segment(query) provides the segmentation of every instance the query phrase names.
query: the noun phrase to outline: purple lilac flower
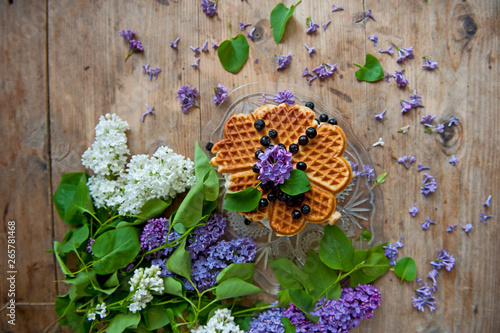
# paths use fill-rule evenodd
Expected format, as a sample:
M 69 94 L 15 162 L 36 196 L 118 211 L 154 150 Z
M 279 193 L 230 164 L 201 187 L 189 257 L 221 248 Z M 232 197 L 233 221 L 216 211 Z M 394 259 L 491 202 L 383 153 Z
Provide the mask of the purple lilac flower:
M 322 63 L 317 67 L 313 69 L 313 71 L 316 75 L 322 79 L 325 79 L 331 76 L 333 76 L 335 70 L 337 70 L 337 63 L 333 65 L 332 65 L 328 63 Z
M 392 55 L 394 53 L 393 48 L 393 46 L 391 45 L 387 48 L 389 49 L 383 50 L 380 48 L 379 47 L 379 52 L 382 53 L 386 53 L 390 55 Z
M 423 69 L 430 70 L 434 70 L 438 64 L 438 62 L 436 61 L 430 61 L 430 60 L 426 58 L 426 60 L 425 58 L 426 64 L 422 66 Z
M 216 214 L 212 214 L 209 218 L 206 225 L 199 226 L 194 229 L 192 234 L 188 240 L 188 244 L 187 249 L 190 253 L 192 259 L 196 259 L 200 254 L 204 254 L 205 250 L 214 245 L 217 241 L 224 233 L 227 227 L 226 218 L 221 215 Z
M 220 84 L 218 84 L 218 85 L 215 89 L 214 87 L 215 95 L 213 98 L 213 102 L 216 104 L 220 104 L 221 103 L 227 98 L 228 94 L 227 92 L 228 90 L 224 85 Z
M 308 54 L 310 57 L 312 53 L 315 53 L 315 47 L 313 46 L 310 47 L 306 44 L 303 45 L 306 47 L 306 48 L 308 52 Z
M 405 100 L 401 100 L 401 106 L 403 107 L 401 111 L 402 113 L 403 114 L 404 114 L 412 109 L 413 107 L 411 103 L 412 102 L 409 102 Z
M 429 167 L 422 166 L 424 165 L 420 163 L 416 166 L 418 167 L 418 172 L 420 172 L 424 170 L 428 170 L 431 168 Z
M 137 40 L 132 40 L 134 39 L 130 40 L 129 49 L 131 51 L 143 51 L 143 47 L 141 42 Z
M 491 203 L 492 195 L 489 195 L 487 199 L 483 204 L 483 206 L 487 206 L 489 207 Z
M 417 309 L 423 312 L 425 312 L 425 307 L 426 305 L 431 312 L 432 312 L 436 309 L 435 304 L 435 299 L 429 286 L 425 282 L 425 286 L 415 290 L 416 294 L 417 297 L 412 297 L 413 301 L 413 306 Z
M 216 14 L 217 14 L 217 10 L 216 5 L 217 7 L 217 1 L 214 2 L 209 0 L 202 0 L 201 5 L 203 11 L 207 16 L 211 17 Z
M 403 70 L 399 71 L 396 71 L 394 75 L 391 76 L 394 77 L 396 82 L 398 85 L 398 87 L 404 87 L 408 85 L 408 81 L 405 77 L 403 71 Z
M 189 87 L 189 85 L 183 85 L 177 92 L 177 96 L 175 97 L 180 99 L 181 108 L 183 112 L 187 114 L 189 109 L 194 106 L 199 108 L 198 102 L 199 94 L 196 87 L 192 88 Z
M 367 14 L 366 12 L 365 14 L 365 18 L 369 18 L 373 20 L 374 22 L 375 20 L 375 19 L 373 15 L 372 14 L 371 10 L 368 10 Z
M 169 220 L 165 218 L 159 218 L 155 219 L 148 220 L 147 224 L 144 226 L 139 236 L 140 244 L 141 248 L 141 252 L 147 252 L 159 247 L 167 243 L 169 244 L 177 240 L 181 235 L 174 231 L 168 233 L 169 227 Z M 168 247 L 162 250 L 159 250 L 147 256 L 146 259 L 157 258 L 162 255 L 167 256 L 171 254 L 174 250 L 174 247 Z
M 446 232 L 451 232 L 455 231 L 455 229 L 457 226 L 457 224 L 453 225 L 450 225 L 448 222 L 447 225 L 448 226 L 446 230 Z
M 436 270 L 434 269 L 428 274 L 427 278 L 431 279 L 433 281 L 432 292 L 434 293 L 436 292 L 438 288 L 436 278 L 435 280 L 436 276 L 440 273 Z
M 119 31 L 119 35 L 125 39 L 126 41 L 130 42 L 130 41 L 135 34 L 134 30 L 130 29 L 127 29 Z
M 411 165 L 412 163 L 416 161 L 416 158 L 411 156 L 404 156 L 400 158 L 397 159 L 398 163 L 403 164 L 406 168 L 407 170 Z
M 253 29 L 248 33 L 246 37 L 252 40 L 253 42 L 254 40 L 254 35 L 253 35 L 256 29 L 254 26 Z
M 457 165 L 459 160 L 454 156 L 456 155 L 452 155 L 452 157 L 449 161 L 449 163 L 453 165 L 454 166 L 456 166 Z
M 146 103 L 145 105 L 147 109 L 147 111 L 141 115 L 141 119 L 140 117 L 141 122 L 144 122 L 146 116 L 148 115 L 152 115 L 154 110 L 155 110 L 154 107 L 149 107 Z
M 353 178 L 357 177 L 362 173 L 358 171 L 358 167 L 359 165 L 358 163 L 354 163 L 350 161 L 349 162 L 354 176 L 353 177 Z
M 440 133 L 443 133 L 445 129 L 445 126 L 442 124 L 437 124 L 436 127 L 432 128 L 432 131 L 436 131 Z
M 255 59 L 254 63 L 257 64 L 258 64 L 259 60 L 260 59 Z
M 413 46 L 409 47 L 411 48 L 398 48 L 398 55 L 397 63 L 402 63 L 408 59 L 412 59 L 414 58 L 413 53 Z
M 438 258 L 434 261 L 430 262 L 434 270 L 438 271 L 444 268 L 448 271 L 451 271 L 455 264 L 455 258 L 445 250 L 442 250 L 438 249 Z
M 200 49 L 200 47 L 193 48 L 195 47 L 191 46 L 190 47 L 190 48 L 193 52 L 195 57 L 197 57 L 201 54 Z
M 450 124 L 449 122 L 448 127 L 451 127 L 453 125 L 458 125 L 459 123 L 458 119 L 455 118 L 454 115 L 451 115 Z
M 176 49 L 177 49 L 178 45 L 177 47 L 177 44 L 180 39 L 180 37 L 178 37 L 172 42 L 170 42 L 170 44 L 171 48 Z
M 385 74 L 384 79 L 388 82 L 390 82 L 391 75 L 386 71 L 385 70 Z
M 372 179 L 376 177 L 375 174 L 374 169 L 372 169 L 370 165 L 364 165 L 364 170 L 360 172 L 358 172 L 357 176 L 365 176 L 367 177 L 367 181 L 371 181 Z
M 384 116 L 386 112 L 386 110 L 383 110 L 381 114 L 376 114 L 375 117 L 376 120 L 382 121 Z
M 427 198 L 430 193 L 434 193 L 437 188 L 437 184 L 434 177 L 433 176 L 428 174 L 424 174 L 424 178 L 423 183 L 421 189 L 421 193 L 425 195 L 426 197 Z
M 396 260 L 398 256 L 398 248 L 402 248 L 404 246 L 402 242 L 401 241 L 401 236 L 393 248 L 392 243 L 390 243 L 386 246 L 382 247 L 384 248 L 384 256 L 386 256 L 389 260 L 391 265 L 395 266 L 394 265 L 396 264 Z
M 464 226 L 462 226 L 462 229 L 468 234 L 473 227 L 472 224 L 468 223 L 470 224 L 468 224 Z
M 218 43 L 217 45 L 211 37 L 212 47 L 215 51 L 216 50 L 218 49 L 219 45 Z
M 143 68 L 143 74 L 145 73 L 149 74 L 150 70 L 150 66 L 151 65 L 147 64 L 142 66 Z
M 206 40 L 203 45 L 201 49 L 202 52 L 209 52 L 208 45 L 208 40 Z
M 332 20 L 330 20 L 326 22 L 323 26 L 324 31 L 326 31 L 327 27 L 330 25 L 331 21 Z
M 250 324 L 249 328 L 245 333 L 265 333 L 269 332 L 284 333 L 285 331 L 283 324 L 281 323 L 281 319 L 285 310 L 284 308 L 274 308 L 261 312 L 258 316 L 253 318 Z
M 316 31 L 319 27 L 319 25 L 315 23 L 313 19 L 310 17 L 309 16 L 306 20 L 306 25 L 308 25 L 308 29 L 307 27 L 306 32 L 308 34 L 311 34 Z
M 94 255 L 92 251 L 92 246 L 95 241 L 94 239 L 90 238 L 89 238 L 87 247 L 86 248 L 87 252 L 93 256 Z
M 427 115 L 423 117 L 420 121 L 420 123 L 423 123 L 424 125 L 429 124 L 433 121 L 432 120 L 436 118 L 437 116 L 432 115 L 428 114 Z
M 413 205 L 413 206 L 409 211 L 410 214 L 414 217 L 416 216 L 419 211 L 418 207 L 415 205 Z
M 309 72 L 308 68 L 305 68 L 304 72 L 302 74 L 303 77 L 306 77 L 307 80 L 309 85 L 311 85 L 313 80 L 317 78 L 318 77 L 314 75 Z
M 293 167 L 291 160 L 292 153 L 286 151 L 286 149 L 276 145 L 271 148 L 266 148 L 264 153 L 259 155 L 256 165 L 260 169 L 258 179 L 265 183 L 272 181 L 276 185 L 283 184 L 285 180 L 289 178 Z
M 287 90 L 283 90 L 274 95 L 274 101 L 279 104 L 284 103 L 291 105 L 295 104 L 295 101 L 294 96 L 292 92 Z
M 266 100 L 267 100 L 266 95 L 264 92 L 262 95 L 262 99 L 261 103 L 264 104 L 265 104 Z
M 423 279 L 421 277 L 417 277 L 416 280 L 415 280 L 418 286 L 421 286 L 421 283 Z
M 494 217 L 491 215 L 485 215 L 484 213 L 480 213 L 480 217 L 481 217 L 480 221 L 486 223 L 487 223 L 487 219 Z
M 332 12 L 341 11 L 345 10 L 344 9 L 339 7 L 337 7 L 334 5 L 333 4 Z
M 245 31 L 247 26 L 249 26 L 252 24 L 250 23 L 246 23 L 246 24 L 242 22 L 239 22 L 240 28 L 241 31 Z
M 276 55 L 277 59 L 277 63 L 276 61 L 277 65 L 278 63 L 277 70 L 282 70 L 286 68 L 290 63 L 292 59 L 292 55 L 289 53 L 287 56 L 283 55 L 280 56 Z
M 371 34 L 373 35 L 368 35 L 368 39 L 374 42 L 374 46 L 377 46 L 378 44 L 378 35 L 376 34 Z
M 411 95 L 410 98 L 411 102 L 410 102 L 414 108 L 420 107 L 424 107 L 424 105 L 420 104 L 420 101 L 418 100 L 422 99 L 422 97 L 418 95 L 416 89 L 414 91 L 414 95 Z
M 198 57 L 195 61 L 190 64 L 195 70 L 197 70 L 199 66 L 198 61 L 199 63 L 200 57 Z
M 151 81 L 153 76 L 154 76 L 157 81 L 158 74 L 162 71 L 160 68 L 153 68 L 150 70 L 149 77 Z
M 431 225 L 435 225 L 436 223 L 430 220 L 430 219 L 427 215 L 426 220 L 426 222 L 422 222 L 421 224 L 421 228 L 424 230 L 428 230 Z

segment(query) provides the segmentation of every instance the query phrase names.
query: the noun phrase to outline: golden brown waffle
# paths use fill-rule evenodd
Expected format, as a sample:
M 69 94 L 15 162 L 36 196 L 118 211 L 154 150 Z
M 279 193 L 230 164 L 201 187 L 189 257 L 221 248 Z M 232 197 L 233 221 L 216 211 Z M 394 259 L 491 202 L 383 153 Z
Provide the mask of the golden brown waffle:
M 255 221 L 269 220 L 269 225 L 277 235 L 284 235 L 291 236 L 301 231 L 305 226 L 307 222 L 318 223 L 335 223 L 340 215 L 335 212 L 336 202 L 335 194 L 341 192 L 349 183 L 352 177 L 352 172 L 349 164 L 342 156 L 345 149 L 346 141 L 345 135 L 339 126 L 322 123 L 320 127 L 315 120 L 315 113 L 308 108 L 295 105 L 282 104 L 278 106 L 264 105 L 251 114 L 245 115 L 241 114 L 231 116 L 224 125 L 225 138 L 214 144 L 212 151 L 215 155 L 210 162 L 220 173 L 227 174 L 227 190 L 233 192 L 243 190 L 250 186 L 254 187 L 259 183 L 258 174 L 253 172 L 252 167 L 257 161 L 255 154 L 257 149 L 266 150 L 260 143 L 260 138 L 268 134 L 269 129 L 275 129 L 278 133 L 277 138 L 272 140 L 272 144 L 284 144 L 287 148 L 293 143 L 297 143 L 300 136 L 304 135 L 307 128 L 312 127 L 317 128 L 317 136 L 310 140 L 308 144 L 299 148 L 299 152 L 291 157 L 294 165 L 300 161 L 305 162 L 308 167 L 305 171 L 309 178 L 312 188 L 304 194 L 304 201 L 300 205 L 308 204 L 311 209 L 310 213 L 297 219 L 292 219 L 292 211 L 301 207 L 299 206 L 289 207 L 285 202 L 278 200 L 269 203 L 268 207 L 260 208 L 256 212 L 242 213 L 249 219 Z M 261 130 L 256 130 L 253 123 L 259 119 L 265 120 L 265 127 Z M 264 191 L 259 187 L 263 198 L 267 197 L 269 191 Z

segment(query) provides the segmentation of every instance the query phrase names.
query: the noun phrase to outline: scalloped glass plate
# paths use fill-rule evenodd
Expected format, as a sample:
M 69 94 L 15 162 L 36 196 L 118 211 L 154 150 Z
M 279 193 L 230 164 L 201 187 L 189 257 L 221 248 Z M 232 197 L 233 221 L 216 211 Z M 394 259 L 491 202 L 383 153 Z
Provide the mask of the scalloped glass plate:
M 297 104 L 303 105 L 307 102 L 313 102 L 315 106 L 314 110 L 317 115 L 324 113 L 336 119 L 345 133 L 347 140 L 347 146 L 343 156 L 351 163 L 359 164 L 361 170 L 363 165 L 374 165 L 360 141 L 347 123 L 345 114 L 331 105 L 326 105 L 321 98 L 311 90 L 291 84 L 264 82 L 255 82 L 238 87 L 229 94 L 227 99 L 219 106 L 211 120 L 207 123 L 202 132 L 202 142 L 216 142 L 224 137 L 223 130 L 224 124 L 231 115 L 242 113 L 251 113 L 263 104 L 263 93 L 267 97 L 265 104 L 279 104 L 274 102 L 273 97 L 277 92 L 286 89 L 293 93 Z M 224 211 L 228 224 L 227 237 L 231 239 L 242 237 L 249 237 L 255 240 L 258 246 L 256 261 L 256 270 L 255 281 L 263 290 L 276 295 L 280 288 L 279 284 L 268 265 L 269 261 L 283 257 L 295 261 L 299 266 L 303 265 L 309 250 L 317 250 L 323 233 L 324 226 L 310 223 L 298 234 L 290 237 L 277 237 L 273 231 L 257 223 L 246 225 L 242 216 L 234 212 Z M 338 202 L 337 209 L 343 217 L 335 224 L 342 228 L 358 249 L 366 247 L 366 243 L 356 241 L 364 229 L 371 232 L 372 238 L 368 245 L 372 244 L 376 239 L 381 237 L 383 209 L 381 191 L 377 188 L 371 189 L 371 184 L 363 177 L 356 177 L 346 189 L 337 195 Z M 225 193 L 224 178 L 220 176 L 221 188 L 219 208 L 222 209 L 222 200 Z

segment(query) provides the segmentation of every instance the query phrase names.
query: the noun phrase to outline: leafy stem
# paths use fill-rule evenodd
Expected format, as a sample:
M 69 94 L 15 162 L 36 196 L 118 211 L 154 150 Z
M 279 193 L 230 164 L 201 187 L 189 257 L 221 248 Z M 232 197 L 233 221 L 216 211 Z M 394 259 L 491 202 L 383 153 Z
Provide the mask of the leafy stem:
M 339 275 L 336 280 L 320 293 L 316 299 L 315 298 L 314 304 L 316 304 L 321 297 L 331 288 L 340 281 L 348 276 L 357 270 L 363 267 L 364 263 L 364 261 L 363 261 L 348 272 L 344 274 Z
M 233 313 L 231 315 L 235 317 L 238 316 L 240 316 L 245 313 L 250 312 L 263 310 L 270 309 L 276 307 L 276 305 L 268 305 L 266 306 L 258 307 L 241 310 Z

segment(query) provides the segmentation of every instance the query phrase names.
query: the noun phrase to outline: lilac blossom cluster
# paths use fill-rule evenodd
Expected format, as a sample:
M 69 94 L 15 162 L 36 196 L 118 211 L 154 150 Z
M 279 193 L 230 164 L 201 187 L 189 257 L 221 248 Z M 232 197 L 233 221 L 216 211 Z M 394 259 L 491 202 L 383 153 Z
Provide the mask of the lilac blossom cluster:
M 139 52 L 144 50 L 141 42 L 131 38 L 133 38 L 135 34 L 134 30 L 130 29 L 127 29 L 119 31 L 119 35 L 125 39 L 129 44 L 129 51 L 125 59 L 125 61 L 129 58 L 131 54 L 135 51 Z
M 309 16 L 306 20 L 306 25 L 309 27 L 306 29 L 306 33 L 309 34 L 311 34 L 316 31 L 319 27 L 319 25 L 315 23 L 313 19 L 310 17 Z
M 162 71 L 161 68 L 150 68 L 150 66 L 151 65 L 147 64 L 143 66 L 143 73 L 149 75 L 149 80 L 151 81 L 154 76 L 156 80 L 157 78 L 159 73 Z
M 203 0 L 202 0 L 201 5 L 201 7 L 203 11 L 207 16 L 211 17 L 217 14 L 217 10 L 216 5 L 217 7 L 217 1 Z
M 183 85 L 177 92 L 177 96 L 175 97 L 180 99 L 181 108 L 183 112 L 187 114 L 189 109 L 192 107 L 199 107 L 198 102 L 199 94 L 196 87 L 192 88 L 191 89 L 189 85 Z
M 317 67 L 313 69 L 313 71 L 316 75 L 322 79 L 325 79 L 331 76 L 333 76 L 334 72 L 337 68 L 338 64 L 337 63 L 333 65 L 332 65 L 328 63 L 322 63 Z
M 283 184 L 285 180 L 289 178 L 293 167 L 292 160 L 291 162 L 292 153 L 277 145 L 276 145 L 271 148 L 266 148 L 264 153 L 261 153 L 258 157 L 259 161 L 257 161 L 256 165 L 259 170 L 259 174 L 258 179 L 262 181 L 262 183 L 273 182 L 277 185 L 279 184 Z
M 162 246 L 176 241 L 181 236 L 175 231 L 169 231 L 169 220 L 165 218 L 150 219 L 143 228 L 139 236 L 140 244 L 142 253 L 147 252 Z M 164 256 L 169 256 L 173 252 L 176 247 L 167 247 L 164 249 L 156 251 L 147 256 L 146 259 L 151 260 L 152 258 L 157 259 Z
M 314 80 L 318 77 L 309 72 L 308 68 L 305 68 L 304 73 L 303 71 L 302 76 L 306 78 L 308 82 L 309 85 L 311 85 L 313 80 Z
M 290 54 L 286 55 L 276 55 L 277 59 L 276 63 L 278 64 L 277 69 L 278 70 L 283 70 L 288 67 L 292 59 L 292 55 Z
M 295 104 L 295 101 L 294 96 L 292 92 L 288 90 L 282 90 L 275 94 L 273 98 L 275 102 L 279 104 L 284 103 L 291 105 Z M 265 100 L 265 99 L 263 101 L 264 104 Z M 264 95 L 264 99 L 265 97 L 265 93 Z
M 399 254 L 398 249 L 403 247 L 404 246 L 402 242 L 401 241 L 401 236 L 394 246 L 393 248 L 392 243 L 388 243 L 388 245 L 387 246 L 383 246 L 384 250 L 384 256 L 385 256 L 389 259 L 390 263 L 390 265 L 394 265 L 396 264 L 396 260 Z
M 409 47 L 411 48 L 397 48 L 398 50 L 398 54 L 397 63 L 402 63 L 408 59 L 412 59 L 414 58 L 413 51 L 413 46 Z
M 351 164 L 351 168 L 355 177 L 362 176 L 366 176 L 368 181 L 370 181 L 376 177 L 374 170 L 370 165 L 365 165 L 363 166 L 364 170 L 362 171 L 358 171 L 358 164 L 354 163 L 349 163 Z
M 224 85 L 220 84 L 219 83 L 215 89 L 214 87 L 215 95 L 213 98 L 214 105 L 215 104 L 220 104 L 227 98 L 228 94 L 228 90 Z
M 359 325 L 362 319 L 371 318 L 375 309 L 379 307 L 381 303 L 381 294 L 373 285 L 359 285 L 353 289 L 349 288 L 342 289 L 341 295 L 338 300 L 330 300 L 320 299 L 316 305 L 317 310 L 311 312 L 312 315 L 319 316 L 319 321 L 316 323 L 307 320 L 303 312 L 291 303 L 290 307 L 284 311 L 283 315 L 290 319 L 291 324 L 295 325 L 297 332 L 348 332 L 353 328 Z
M 412 94 L 410 97 L 410 101 L 405 100 L 401 100 L 401 105 L 403 108 L 401 112 L 404 114 L 409 111 L 413 108 L 421 107 L 425 107 L 419 101 L 422 97 L 417 94 L 416 89 L 413 96 Z
M 430 193 L 434 193 L 437 188 L 437 184 L 435 178 L 431 175 L 424 173 L 424 177 L 423 182 L 421 189 L 421 193 L 425 195 L 426 199 Z
M 281 319 L 285 310 L 284 308 L 273 308 L 268 310 L 261 312 L 258 316 L 253 318 L 250 324 L 249 328 L 245 333 L 266 333 L 270 332 L 277 333 L 284 333 L 285 331 L 283 324 L 281 323 Z

